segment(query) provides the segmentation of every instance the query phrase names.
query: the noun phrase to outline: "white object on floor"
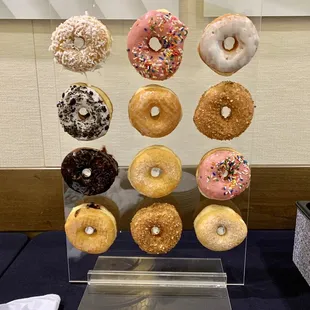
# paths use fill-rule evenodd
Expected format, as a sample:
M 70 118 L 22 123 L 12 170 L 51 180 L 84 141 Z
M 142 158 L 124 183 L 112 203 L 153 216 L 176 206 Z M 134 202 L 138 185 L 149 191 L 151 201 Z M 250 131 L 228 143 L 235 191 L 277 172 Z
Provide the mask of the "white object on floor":
M 61 298 L 57 295 L 53 294 L 48 294 L 48 295 L 33 297 L 22 299 L 15 300 L 5 304 L 0 304 L 0 310 L 55 310 L 59 309 L 60 299 Z

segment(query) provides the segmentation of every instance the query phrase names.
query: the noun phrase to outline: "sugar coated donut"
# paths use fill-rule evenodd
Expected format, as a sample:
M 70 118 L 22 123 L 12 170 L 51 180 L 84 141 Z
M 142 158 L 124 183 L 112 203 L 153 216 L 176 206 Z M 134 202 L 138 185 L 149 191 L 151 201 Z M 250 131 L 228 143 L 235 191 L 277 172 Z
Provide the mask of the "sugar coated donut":
M 100 67 L 100 63 L 106 60 L 110 53 L 112 42 L 111 35 L 107 27 L 94 17 L 86 15 L 81 16 L 75 16 L 70 18 L 63 23 L 60 24 L 52 34 L 50 50 L 54 53 L 55 60 L 69 70 L 77 72 L 81 72 L 92 71 Z
M 182 231 L 182 222 L 178 213 L 173 205 L 166 203 L 155 203 L 150 206 L 139 210 L 134 216 L 131 222 L 130 227 L 132 236 L 135 242 L 139 245 L 140 249 L 150 254 L 163 254 L 168 252 L 176 246 L 181 237 Z
M 103 206 L 92 203 L 85 203 L 73 208 L 68 217 L 65 224 L 65 231 L 68 239 L 73 246 L 79 250 L 91 254 L 98 254 L 106 252 L 115 241 L 117 234 L 117 228 L 115 219 L 111 212 L 110 212 Z
M 254 25 L 250 19 L 245 16 L 234 14 L 227 14 L 217 18 L 210 23 L 205 28 L 198 47 L 198 51 L 201 58 L 212 70 L 221 75 L 231 75 L 239 70 L 247 64 L 248 64 L 257 51 L 259 43 L 259 35 Z M 225 46 L 225 39 L 232 38 L 234 39 L 234 45 L 230 48 Z
M 215 205 L 209 205 L 202 210 L 194 220 L 194 227 L 197 238 L 203 246 L 213 251 L 226 251 L 234 248 L 243 242 L 247 235 L 247 227 L 241 216 L 230 208 L 225 206 Z
M 166 10 L 154 10 L 148 12 L 137 20 L 133 25 L 129 32 L 127 42 L 127 49 L 129 60 L 133 66 L 143 77 L 154 80 L 164 80 L 169 78 L 176 72 L 180 65 L 182 58 L 184 41 L 188 32 L 188 28 L 176 17 Z M 161 48 L 157 51 L 151 48 L 149 44 L 151 38 L 156 37 L 161 45 Z
M 182 117 L 182 108 L 178 98 L 174 92 L 167 88 L 157 85 L 148 85 L 137 90 L 137 91 L 130 100 L 128 109 L 129 117 L 132 126 L 138 130 L 142 135 L 150 137 L 162 137 L 168 135 L 176 128 Z M 152 115 L 153 108 L 158 108 L 158 114 Z
M 210 151 L 203 156 L 196 171 L 196 178 L 199 189 L 202 195 L 210 199 L 221 200 L 229 200 L 242 193 L 250 185 L 251 172 L 248 163 L 240 153 L 231 148 L 217 148 Z
M 198 130 L 211 139 L 224 140 L 230 140 L 241 135 L 249 126 L 252 120 L 254 112 L 254 104 L 250 92 L 240 84 L 234 82 L 224 81 L 212 87 L 204 93 L 200 99 L 194 114 L 193 120 Z M 226 113 L 225 109 L 230 113 Z
M 87 141 L 99 138 L 105 135 L 109 129 L 111 118 L 112 118 L 113 108 L 112 104 L 108 96 L 100 88 L 82 83 L 75 83 L 68 88 L 62 95 L 61 99 L 57 105 L 58 109 L 58 115 L 62 126 L 67 133 L 78 140 L 82 140 Z
M 61 172 L 64 179 L 68 186 L 74 190 L 85 195 L 94 195 L 102 193 L 106 191 L 110 188 L 118 174 L 118 164 L 112 155 L 107 154 L 106 149 L 100 150 L 89 148 L 78 148 L 69 153 L 64 159 L 61 166 Z
M 155 198 L 159 198 L 170 194 L 177 186 L 181 180 L 182 170 L 181 161 L 175 153 L 167 147 L 159 145 L 154 145 L 144 149 L 137 154 L 133 160 L 128 170 L 128 178 L 132 186 L 140 193 L 148 197 Z

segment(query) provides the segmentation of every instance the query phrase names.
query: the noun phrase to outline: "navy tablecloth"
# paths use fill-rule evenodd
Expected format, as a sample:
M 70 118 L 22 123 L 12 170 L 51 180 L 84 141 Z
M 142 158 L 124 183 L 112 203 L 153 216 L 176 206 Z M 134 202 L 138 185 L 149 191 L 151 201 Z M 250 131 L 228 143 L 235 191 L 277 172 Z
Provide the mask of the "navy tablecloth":
M 255 310 L 310 310 L 310 289 L 292 262 L 292 255 L 294 231 L 250 231 L 248 241 L 247 278 L 245 286 L 228 286 L 233 310 L 244 310 L 248 309 Z M 84 284 L 68 284 L 65 239 L 64 232 L 49 232 L 40 235 L 31 240 L 0 279 L 0 304 L 14 299 L 51 293 L 59 294 L 62 300 L 60 309 L 73 310 L 77 309 L 85 288 Z
M 0 233 L 0 277 L 1 277 L 23 248 L 27 242 L 28 239 L 26 235 L 21 233 Z

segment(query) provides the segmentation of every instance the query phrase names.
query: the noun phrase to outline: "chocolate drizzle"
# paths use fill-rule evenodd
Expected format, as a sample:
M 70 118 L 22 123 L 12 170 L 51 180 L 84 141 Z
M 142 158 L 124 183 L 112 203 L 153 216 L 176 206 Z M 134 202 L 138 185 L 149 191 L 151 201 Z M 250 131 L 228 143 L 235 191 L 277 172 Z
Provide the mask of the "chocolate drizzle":
M 80 148 L 69 153 L 63 160 L 61 167 L 62 176 L 69 187 L 76 191 L 85 195 L 94 195 L 102 193 L 106 191 L 110 188 L 118 174 L 118 164 L 112 156 L 103 151 L 89 148 Z M 91 169 L 92 174 L 88 178 L 83 177 L 82 171 L 86 168 Z M 90 203 L 88 207 L 92 207 Z

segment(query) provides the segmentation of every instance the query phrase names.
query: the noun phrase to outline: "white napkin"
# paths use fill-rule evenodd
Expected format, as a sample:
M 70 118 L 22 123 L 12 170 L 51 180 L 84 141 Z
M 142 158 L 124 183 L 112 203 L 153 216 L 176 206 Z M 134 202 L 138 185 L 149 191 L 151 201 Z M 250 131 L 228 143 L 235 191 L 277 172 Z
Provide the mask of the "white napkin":
M 59 307 L 60 301 L 60 297 L 57 295 L 53 294 L 49 294 L 49 295 L 33 297 L 29 298 L 15 300 L 10 302 L 6 304 L 0 304 L 0 310 L 57 310 Z

